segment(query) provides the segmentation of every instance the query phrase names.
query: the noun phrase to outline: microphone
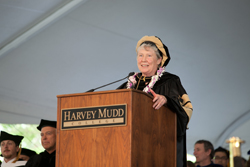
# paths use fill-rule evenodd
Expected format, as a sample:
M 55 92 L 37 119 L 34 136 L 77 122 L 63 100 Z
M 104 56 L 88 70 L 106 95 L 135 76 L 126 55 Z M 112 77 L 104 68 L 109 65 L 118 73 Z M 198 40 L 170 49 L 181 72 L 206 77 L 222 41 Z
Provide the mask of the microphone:
M 119 80 L 109 83 L 99 87 L 92 89 L 91 89 L 85 92 L 93 92 L 98 89 L 109 85 L 113 84 L 122 80 L 126 79 L 126 78 L 132 83 L 129 78 L 129 76 L 133 75 L 134 73 L 135 72 L 130 72 L 129 75 Z

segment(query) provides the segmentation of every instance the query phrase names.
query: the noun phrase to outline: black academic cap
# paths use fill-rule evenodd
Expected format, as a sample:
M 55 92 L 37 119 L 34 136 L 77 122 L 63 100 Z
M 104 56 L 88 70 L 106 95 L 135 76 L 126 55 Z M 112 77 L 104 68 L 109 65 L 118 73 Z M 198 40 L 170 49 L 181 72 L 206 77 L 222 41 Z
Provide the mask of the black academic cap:
M 1 131 L 0 142 L 0 143 L 5 140 L 11 140 L 15 142 L 17 146 L 19 145 L 21 141 L 24 137 L 22 136 L 8 134 L 7 132 Z
M 30 157 L 37 154 L 35 151 L 25 148 L 22 148 L 21 153 L 21 155 L 25 155 Z
M 246 153 L 249 155 L 250 155 L 250 150 Z
M 41 119 L 41 121 L 38 127 L 37 128 L 40 132 L 42 128 L 48 126 L 56 128 L 57 122 L 55 121 L 53 121 Z
M 229 157 L 229 151 L 228 150 L 221 147 L 219 147 L 213 151 L 216 152 L 224 152 L 227 156 L 228 159 Z

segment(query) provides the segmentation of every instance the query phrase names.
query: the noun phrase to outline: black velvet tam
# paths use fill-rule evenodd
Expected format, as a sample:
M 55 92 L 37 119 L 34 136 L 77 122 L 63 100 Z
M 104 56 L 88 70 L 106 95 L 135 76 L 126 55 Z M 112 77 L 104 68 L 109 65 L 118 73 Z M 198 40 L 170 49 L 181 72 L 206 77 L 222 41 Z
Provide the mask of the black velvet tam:
M 21 153 L 21 155 L 25 155 L 29 157 L 34 156 L 32 155 L 36 155 L 38 154 L 34 151 L 26 148 L 22 148 Z
M 23 136 L 13 135 L 10 134 L 6 132 L 2 131 L 1 130 L 0 143 L 5 140 L 11 140 L 15 142 L 17 146 L 19 145 L 21 141 L 24 137 Z
M 57 122 L 55 121 L 53 121 L 41 119 L 41 121 L 38 127 L 37 128 L 40 132 L 42 128 L 48 126 L 56 128 Z

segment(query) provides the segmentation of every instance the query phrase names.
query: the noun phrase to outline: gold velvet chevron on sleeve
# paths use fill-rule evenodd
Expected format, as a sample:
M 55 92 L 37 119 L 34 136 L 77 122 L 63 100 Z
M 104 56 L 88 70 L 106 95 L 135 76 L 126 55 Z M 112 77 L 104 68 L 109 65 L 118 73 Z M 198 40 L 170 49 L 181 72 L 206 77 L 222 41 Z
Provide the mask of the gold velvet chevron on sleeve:
M 189 98 L 187 94 L 183 94 L 181 98 L 183 100 L 179 100 L 182 107 L 185 111 L 187 114 L 189 118 L 189 122 L 190 120 L 192 115 L 193 109 L 193 107 Z

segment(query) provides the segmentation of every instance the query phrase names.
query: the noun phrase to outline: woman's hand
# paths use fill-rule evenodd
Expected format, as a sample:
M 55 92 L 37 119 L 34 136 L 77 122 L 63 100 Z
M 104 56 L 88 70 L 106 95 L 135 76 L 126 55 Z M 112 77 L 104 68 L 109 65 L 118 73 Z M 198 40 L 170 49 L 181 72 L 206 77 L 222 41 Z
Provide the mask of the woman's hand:
M 153 107 L 155 109 L 160 109 L 163 105 L 167 103 L 167 100 L 165 96 L 157 94 L 151 89 L 150 90 L 150 91 L 154 97 L 153 102 L 154 102 Z

